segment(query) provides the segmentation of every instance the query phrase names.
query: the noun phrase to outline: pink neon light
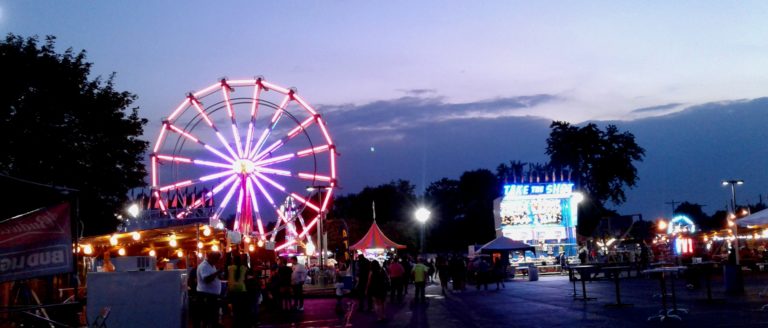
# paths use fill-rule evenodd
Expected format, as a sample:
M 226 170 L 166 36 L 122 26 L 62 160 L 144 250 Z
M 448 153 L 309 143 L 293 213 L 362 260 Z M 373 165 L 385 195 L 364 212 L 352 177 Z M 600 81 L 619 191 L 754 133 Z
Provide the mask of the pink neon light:
M 263 166 L 282 162 L 287 161 L 291 159 L 296 155 L 294 154 L 290 153 L 288 154 L 274 157 L 264 160 L 259 161 L 255 163 L 258 166 Z
M 329 149 L 329 145 L 322 145 L 324 146 L 320 146 L 300 151 L 296 153 L 297 156 L 302 157 L 315 153 L 326 151 Z
M 168 128 L 168 123 L 166 122 L 164 122 L 157 140 L 155 146 L 153 150 L 154 153 L 158 152 L 159 149 L 165 136 L 166 132 Z
M 236 208 L 236 213 L 238 213 L 238 214 L 242 212 L 244 199 L 245 197 L 245 193 L 243 189 L 241 187 L 238 195 L 238 200 Z M 237 227 L 237 225 L 234 226 Z
M 283 244 L 279 246 L 278 246 L 273 250 L 276 252 L 277 252 L 283 249 L 296 243 L 298 241 L 294 240 L 288 240 Z
M 188 163 L 192 163 L 192 160 L 188 158 L 177 156 L 160 155 L 156 155 L 157 158 L 166 160 L 171 161 L 181 162 Z
M 284 170 L 275 169 L 264 167 L 257 167 L 256 170 L 258 172 L 274 174 L 284 176 L 291 176 L 291 175 L 290 171 Z
M 326 140 L 329 145 L 331 145 L 334 143 L 333 142 L 329 134 L 325 125 L 325 123 L 318 115 L 317 120 L 317 121 Z
M 249 176 L 246 180 L 246 182 L 247 190 L 250 196 L 252 205 L 253 205 L 253 209 L 258 213 L 259 212 L 258 203 L 252 181 L 253 178 Z M 260 222 L 260 217 L 258 219 Z
M 205 148 L 218 156 L 223 159 L 230 163 L 234 163 L 234 160 L 230 158 L 224 154 L 212 147 L 206 144 L 203 144 L 204 148 Z
M 189 98 L 187 98 L 176 108 L 168 118 L 169 122 L 170 121 L 174 120 L 175 117 L 181 113 L 182 110 L 187 107 L 189 102 Z
M 216 194 L 222 190 L 225 186 L 233 182 L 237 177 L 237 175 L 232 175 L 232 176 L 212 189 L 212 191 L 208 192 L 207 196 L 212 196 Z
M 228 169 L 232 169 L 232 165 L 230 164 L 221 163 L 208 161 L 200 160 L 195 160 L 191 161 L 195 164 L 208 166 L 222 168 Z
M 269 128 L 268 128 L 263 131 L 261 135 L 248 157 L 253 158 L 258 151 L 260 147 L 262 147 L 264 142 L 265 142 L 270 130 Z
M 230 89 L 226 82 L 222 82 L 221 88 L 224 98 L 227 110 L 227 112 L 230 118 L 234 117 L 234 113 L 230 102 Z
M 203 118 L 206 123 L 211 127 L 215 129 L 216 129 L 213 123 L 205 112 L 200 103 L 197 99 L 193 98 L 192 101 L 193 104 L 196 109 Z
M 332 148 L 330 152 L 330 161 L 331 165 L 330 166 L 331 177 L 334 181 L 336 178 L 336 163 L 335 159 L 336 155 L 335 148 Z
M 200 182 L 204 182 L 212 180 L 229 175 L 234 173 L 231 171 L 223 171 L 221 172 L 201 177 L 198 179 Z
M 274 181 L 268 177 L 258 172 L 255 172 L 255 175 L 261 179 L 267 182 L 271 185 L 283 192 L 285 192 L 286 188 Z
M 158 202 L 162 211 L 166 211 L 166 206 L 164 202 L 165 201 L 162 201 L 160 196 L 159 191 L 155 190 L 157 191 L 154 192 L 156 199 L 160 200 Z
M 152 179 L 152 187 L 156 187 L 157 185 L 158 178 L 157 175 L 157 160 L 155 156 L 151 156 L 150 159 L 151 159 Z
M 327 191 L 326 196 L 321 206 L 321 212 L 326 210 L 330 201 L 332 195 L 333 189 L 333 184 L 331 184 L 331 188 L 328 188 Z
M 261 239 L 263 239 L 264 233 L 264 229 L 261 218 L 258 218 L 257 221 L 257 223 L 260 235 L 261 235 Z
M 317 175 L 315 174 L 305 173 L 301 172 L 303 173 L 298 173 L 298 177 L 303 179 L 320 181 L 329 182 L 331 181 L 331 178 L 327 176 Z
M 252 102 L 250 114 L 252 118 L 256 115 L 258 107 L 260 103 L 260 97 L 262 88 L 261 85 L 256 84 L 258 85 L 254 88 L 253 102 Z
M 190 134 L 180 129 L 174 125 L 172 124 L 168 124 L 169 128 L 174 131 L 195 142 L 199 142 L 199 140 Z
M 243 154 L 250 154 L 251 140 L 253 136 L 254 125 L 253 124 L 253 118 L 252 120 L 248 126 L 246 138 L 246 142 Z
M 235 139 L 235 142 L 237 150 L 239 156 L 242 157 L 243 153 L 242 143 L 241 142 L 239 132 L 237 129 L 236 123 L 234 121 L 234 116 L 233 119 L 233 124 L 231 125 L 234 139 Z
M 308 208 L 309 207 L 318 212 L 320 211 L 320 208 L 315 205 L 311 202 L 305 199 L 294 193 L 289 194 L 294 198 L 305 204 Z
M 202 98 L 206 96 L 217 89 L 221 86 L 220 82 L 212 85 L 206 88 L 195 93 L 193 95 L 197 98 Z
M 257 113 L 260 102 L 260 98 L 262 87 L 259 80 L 256 81 L 256 86 L 254 89 L 250 114 L 250 120 L 247 132 L 246 145 L 243 153 L 249 155 L 250 151 L 251 141 L 253 136 L 254 122 L 256 118 Z
M 283 145 L 283 141 L 282 140 L 278 140 L 254 157 L 254 160 L 258 161 L 279 147 Z
M 317 222 L 320 217 L 320 214 L 317 214 L 319 215 L 314 218 L 313 218 L 303 231 L 298 235 L 298 238 L 303 238 Z
M 275 206 L 274 202 L 270 195 L 259 181 L 258 179 L 253 179 L 253 180 L 259 189 L 268 201 L 272 206 Z
M 231 199 L 234 193 L 239 186 L 237 182 L 233 183 L 230 189 L 225 196 L 224 200 L 222 202 L 219 207 L 219 210 L 223 210 Z M 220 213 L 218 210 L 216 214 Z
M 310 112 L 313 116 L 318 114 L 317 113 L 302 97 L 301 97 L 297 94 L 294 93 L 293 96 L 296 101 L 305 109 Z
M 292 138 L 299 133 L 302 129 L 306 129 L 309 125 L 315 121 L 315 117 L 309 117 L 298 126 L 291 130 L 287 135 L 288 138 Z
M 255 79 L 252 79 L 248 80 L 230 80 L 226 81 L 228 85 L 233 86 L 248 86 L 253 85 L 257 82 L 256 81 Z
M 220 141 L 225 147 L 230 154 L 231 154 L 233 159 L 239 158 L 239 157 L 234 151 L 226 140 L 223 136 L 219 131 L 216 131 L 216 135 Z
M 192 180 L 186 180 L 175 184 L 164 186 L 158 189 L 160 191 L 166 191 L 172 189 L 177 189 L 181 187 L 187 186 L 192 184 Z
M 287 105 L 290 100 L 290 96 L 286 96 L 280 104 L 278 109 L 276 111 L 271 120 L 271 122 L 274 126 L 274 124 L 282 116 Z
M 261 80 L 261 84 L 266 88 L 270 90 L 273 90 L 286 95 L 290 92 L 290 90 L 286 88 L 276 85 L 264 80 Z

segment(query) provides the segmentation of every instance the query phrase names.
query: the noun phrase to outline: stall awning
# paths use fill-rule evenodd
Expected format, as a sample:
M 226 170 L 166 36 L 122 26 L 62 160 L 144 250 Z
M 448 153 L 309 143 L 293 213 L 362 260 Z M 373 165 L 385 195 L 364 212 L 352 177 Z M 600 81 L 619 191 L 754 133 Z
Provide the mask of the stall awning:
M 520 241 L 513 240 L 509 238 L 501 236 L 497 238 L 482 246 L 477 252 L 486 252 L 484 253 L 503 251 L 519 251 L 517 250 L 527 251 L 529 250 L 535 252 L 535 247 Z
M 352 244 L 349 248 L 353 250 L 376 249 L 376 248 L 383 249 L 395 248 L 398 249 L 405 249 L 406 246 L 398 244 L 394 242 L 384 235 L 384 234 L 378 226 L 375 220 L 369 230 L 362 239 L 353 245 Z
M 736 221 L 740 226 L 750 226 L 748 225 L 761 226 L 768 225 L 768 209 L 765 209 L 754 213 L 741 219 Z

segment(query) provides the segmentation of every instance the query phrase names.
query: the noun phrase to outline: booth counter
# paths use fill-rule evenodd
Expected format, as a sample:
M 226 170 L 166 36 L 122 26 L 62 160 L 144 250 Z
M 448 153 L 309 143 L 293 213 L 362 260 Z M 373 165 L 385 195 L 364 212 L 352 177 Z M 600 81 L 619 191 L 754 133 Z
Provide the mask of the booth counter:
M 116 272 L 89 272 L 87 276 L 88 293 L 87 306 L 88 322 L 92 323 L 104 308 L 110 308 L 109 315 L 106 321 L 107 327 L 187 327 L 187 295 L 186 272 L 182 270 L 169 270 L 167 271 L 138 271 Z

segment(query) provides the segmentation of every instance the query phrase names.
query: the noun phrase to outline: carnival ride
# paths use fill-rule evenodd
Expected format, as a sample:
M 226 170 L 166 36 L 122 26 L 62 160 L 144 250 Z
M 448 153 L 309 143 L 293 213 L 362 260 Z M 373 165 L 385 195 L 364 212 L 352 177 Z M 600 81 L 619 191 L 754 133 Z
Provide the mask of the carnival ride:
M 312 248 L 308 233 L 326 213 L 336 182 L 335 146 L 322 117 L 295 89 L 282 87 L 260 77 L 246 80 L 222 80 L 198 91 L 188 94 L 178 107 L 164 120 L 150 157 L 152 198 L 164 200 L 158 202 L 161 215 L 174 220 L 183 220 L 198 210 L 212 204 L 215 197 L 217 206 L 210 212 L 210 225 L 215 226 L 228 225 L 249 238 L 255 238 L 259 243 L 276 241 L 277 233 L 285 231 L 285 242 L 275 246 L 275 251 L 296 244 Z M 176 208 L 169 208 L 171 193 L 177 194 L 180 189 L 199 186 L 204 188 L 199 197 Z M 274 229 L 268 230 L 266 223 L 275 221 Z

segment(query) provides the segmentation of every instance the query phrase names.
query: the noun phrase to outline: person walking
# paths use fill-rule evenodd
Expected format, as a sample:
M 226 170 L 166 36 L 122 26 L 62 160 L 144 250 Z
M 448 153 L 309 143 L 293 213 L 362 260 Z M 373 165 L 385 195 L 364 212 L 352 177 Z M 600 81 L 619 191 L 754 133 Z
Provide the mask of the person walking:
M 358 255 L 357 284 L 356 288 L 359 300 L 359 311 L 371 311 L 373 306 L 371 297 L 366 292 L 370 270 L 371 262 L 362 255 Z
M 489 289 L 488 288 L 488 282 L 490 274 L 490 267 L 485 259 L 481 258 L 477 264 L 476 273 L 476 289 L 479 290 L 482 284 L 485 290 Z
M 422 262 L 424 262 L 423 258 L 419 258 L 418 263 L 414 265 L 412 271 L 412 275 L 415 287 L 415 291 L 414 302 L 426 302 L 425 290 L 426 284 L 426 280 L 429 268 Z
M 279 266 L 277 272 L 277 277 L 279 289 L 279 293 L 280 307 L 283 310 L 290 310 L 292 306 L 291 293 L 292 282 L 292 278 L 293 272 L 291 268 L 287 266 L 287 259 L 279 258 Z
M 506 266 L 500 258 L 495 260 L 492 271 L 492 274 L 496 283 L 496 290 L 499 290 L 499 285 L 505 289 L 504 281 L 506 277 Z
M 373 299 L 375 312 L 377 317 L 377 321 L 380 322 L 385 321 L 385 300 L 387 292 L 388 278 L 385 272 L 379 263 L 380 262 L 373 260 L 375 261 L 371 261 L 371 267 L 366 288 L 366 294 Z
M 198 266 L 197 273 L 197 294 L 200 300 L 200 311 L 203 327 L 218 327 L 219 323 L 218 312 L 219 307 L 218 302 L 221 291 L 221 283 L 220 276 L 224 270 L 219 269 L 221 256 L 219 252 L 213 252 L 206 253 L 206 259 Z
M 391 302 L 402 302 L 403 298 L 403 287 L 405 276 L 405 272 L 402 264 L 400 264 L 398 259 L 394 259 L 389 265 L 387 272 L 388 271 L 391 284 L 390 297 Z
M 447 259 L 443 256 L 438 256 L 436 260 L 436 264 L 435 264 L 437 272 L 438 278 L 440 280 L 442 295 L 446 295 L 446 291 L 448 288 L 448 282 L 450 279 L 450 268 Z
M 297 257 L 293 256 L 291 259 L 292 263 L 292 272 L 291 279 L 292 287 L 293 305 L 293 309 L 300 311 L 304 310 L 303 306 L 304 302 L 303 287 L 306 281 L 307 275 L 307 270 L 305 265 L 299 262 Z
M 249 307 L 249 301 L 245 283 L 246 275 L 248 268 L 243 263 L 242 255 L 237 252 L 232 252 L 232 264 L 227 267 L 227 296 L 232 306 L 232 312 L 233 322 L 232 327 L 248 327 Z

